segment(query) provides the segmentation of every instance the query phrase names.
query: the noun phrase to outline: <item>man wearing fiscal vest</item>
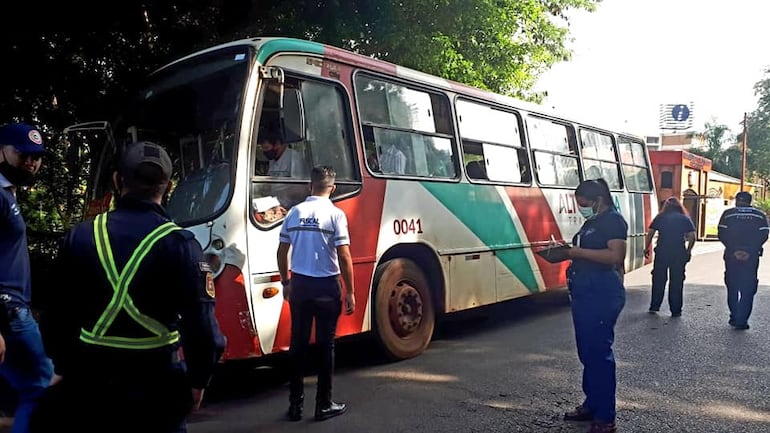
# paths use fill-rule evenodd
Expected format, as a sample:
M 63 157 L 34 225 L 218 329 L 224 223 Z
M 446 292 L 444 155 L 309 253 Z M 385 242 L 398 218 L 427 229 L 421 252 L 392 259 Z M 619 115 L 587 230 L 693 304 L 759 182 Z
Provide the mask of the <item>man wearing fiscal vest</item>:
M 55 372 L 63 378 L 43 398 L 33 419 L 33 431 L 126 432 L 182 432 L 186 430 L 184 421 L 190 411 L 197 409 L 224 348 L 224 340 L 214 316 L 214 289 L 212 272 L 194 235 L 172 223 L 161 205 L 163 195 L 170 186 L 172 163 L 166 151 L 158 145 L 144 142 L 130 145 L 123 154 L 112 178 L 119 197 L 114 210 L 77 225 L 66 235 L 57 257 L 55 274 L 61 283 L 44 296 L 41 327 L 46 350 L 54 362 Z

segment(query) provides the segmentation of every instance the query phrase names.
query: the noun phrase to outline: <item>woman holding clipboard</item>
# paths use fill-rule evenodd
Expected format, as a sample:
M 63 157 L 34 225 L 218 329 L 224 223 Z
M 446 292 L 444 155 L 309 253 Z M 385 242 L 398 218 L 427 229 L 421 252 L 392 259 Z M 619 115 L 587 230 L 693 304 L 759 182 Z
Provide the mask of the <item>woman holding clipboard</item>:
M 585 396 L 584 402 L 573 411 L 565 413 L 564 419 L 574 421 L 593 421 L 589 433 L 600 433 L 615 432 L 616 398 L 616 366 L 612 348 L 615 324 L 625 304 L 625 290 L 622 277 L 628 226 L 624 218 L 616 209 L 607 184 L 603 179 L 583 181 L 575 191 L 576 200 L 586 221 L 572 241 L 572 248 L 566 249 L 563 254 L 572 261 L 567 273 L 578 355 L 584 367 L 582 385 Z

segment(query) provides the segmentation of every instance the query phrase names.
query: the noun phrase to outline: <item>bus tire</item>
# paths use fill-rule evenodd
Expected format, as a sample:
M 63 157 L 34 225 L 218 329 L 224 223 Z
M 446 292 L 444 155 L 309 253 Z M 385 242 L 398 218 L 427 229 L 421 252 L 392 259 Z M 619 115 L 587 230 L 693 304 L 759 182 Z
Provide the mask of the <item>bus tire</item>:
M 382 348 L 390 358 L 398 360 L 414 357 L 422 353 L 430 343 L 435 325 L 435 309 L 428 280 L 423 272 L 411 259 L 396 258 L 388 261 L 377 267 L 375 274 L 376 287 L 373 314 L 375 321 L 375 333 Z

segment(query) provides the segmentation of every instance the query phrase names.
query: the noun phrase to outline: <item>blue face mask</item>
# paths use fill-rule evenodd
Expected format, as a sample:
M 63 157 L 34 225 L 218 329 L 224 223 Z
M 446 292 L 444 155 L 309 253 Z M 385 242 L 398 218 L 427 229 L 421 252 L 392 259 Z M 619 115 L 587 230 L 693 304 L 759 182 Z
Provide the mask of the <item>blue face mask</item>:
M 593 217 L 595 213 L 593 208 L 592 206 L 582 207 L 584 206 L 579 206 L 579 211 L 582 216 L 586 219 Z

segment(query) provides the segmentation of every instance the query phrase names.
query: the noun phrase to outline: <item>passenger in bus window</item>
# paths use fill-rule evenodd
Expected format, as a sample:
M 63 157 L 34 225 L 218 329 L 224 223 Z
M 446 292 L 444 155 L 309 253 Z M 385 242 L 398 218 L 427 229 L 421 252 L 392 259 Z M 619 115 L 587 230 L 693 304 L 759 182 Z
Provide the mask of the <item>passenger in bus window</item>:
M 649 259 L 651 243 L 656 233 L 658 232 L 652 276 L 652 288 L 649 312 L 654 313 L 659 311 L 662 304 L 667 280 L 669 284 L 669 306 L 672 317 L 680 317 L 683 304 L 683 286 L 685 278 L 685 264 L 690 261 L 692 249 L 696 241 L 695 226 L 679 200 L 675 197 L 669 197 L 664 203 L 660 214 L 655 217 L 650 225 L 646 240 L 644 252 L 645 257 Z
M 386 147 L 384 152 L 380 155 L 379 160 L 381 170 L 387 174 L 397 174 L 401 175 L 405 174 L 406 168 L 406 157 L 402 151 L 397 148 L 394 144 L 390 143 Z
M 289 177 L 301 179 L 307 179 L 309 174 L 306 162 L 304 156 L 299 152 L 288 147 L 277 128 L 270 128 L 261 133 L 259 139 L 259 144 L 265 156 L 269 162 L 267 176 L 280 177 Z
M 578 355 L 584 368 L 582 388 L 585 394 L 585 401 L 572 411 L 565 413 L 564 419 L 572 421 L 593 421 L 589 433 L 604 433 L 615 432 L 616 402 L 616 366 L 612 346 L 614 338 L 614 328 L 619 315 L 624 306 L 626 296 L 622 277 L 628 227 L 627 222 L 615 207 L 607 183 L 602 179 L 584 181 L 578 185 L 575 195 L 580 212 L 587 220 L 572 240 L 573 247 L 566 251 L 572 262 L 568 269 L 568 286 L 571 299 L 573 319 Z

